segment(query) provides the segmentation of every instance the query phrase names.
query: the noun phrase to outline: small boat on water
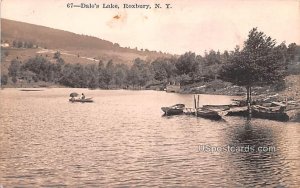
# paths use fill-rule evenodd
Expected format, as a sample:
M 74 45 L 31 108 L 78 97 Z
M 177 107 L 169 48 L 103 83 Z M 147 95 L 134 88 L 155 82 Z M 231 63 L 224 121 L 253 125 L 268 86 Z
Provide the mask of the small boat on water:
M 221 120 L 222 118 L 216 111 L 205 108 L 198 108 L 196 112 L 196 116 L 199 117 L 200 117 L 213 120 Z
M 82 92 L 82 96 L 79 98 L 74 98 L 77 97 L 79 94 L 75 92 L 74 92 L 70 94 L 71 99 L 70 97 L 69 101 L 72 102 L 79 102 L 84 103 L 88 102 L 89 103 L 93 102 L 92 98 L 85 98 L 85 96 Z
M 175 104 L 175 105 L 168 107 L 161 107 L 161 109 L 165 114 L 165 115 L 169 116 L 170 115 L 178 115 L 183 114 L 183 113 L 185 106 L 184 104 Z
M 83 103 L 90 102 L 88 103 L 93 102 L 92 98 L 90 98 L 80 99 L 81 98 L 78 99 L 72 98 L 68 100 L 71 102 L 79 102 Z

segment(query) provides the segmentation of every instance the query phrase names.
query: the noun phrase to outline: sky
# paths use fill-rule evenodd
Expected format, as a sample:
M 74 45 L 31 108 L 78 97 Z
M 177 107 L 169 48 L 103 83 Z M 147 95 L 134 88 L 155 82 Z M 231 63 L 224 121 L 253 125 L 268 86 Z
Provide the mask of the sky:
M 1 17 L 8 19 L 30 23 L 73 32 L 79 34 L 83 34 L 93 36 L 113 42 L 118 43 L 123 47 L 127 47 L 160 51 L 175 54 L 180 54 L 190 51 L 201 54 L 212 49 L 221 51 L 234 49 L 236 45 L 242 46 L 247 37 L 249 31 L 254 27 L 275 39 L 279 43 L 286 41 L 286 45 L 293 42 L 300 44 L 300 0 L 188 0 L 88 0 L 49 0 L 45 1 L 37 0 L 1 0 Z M 85 8 L 67 8 L 67 3 L 79 4 L 83 2 L 100 4 L 100 8 L 89 9 Z M 149 4 L 152 9 L 124 9 L 122 4 Z M 103 3 L 108 4 L 112 3 L 119 5 L 120 9 L 102 9 Z M 160 9 L 154 8 L 155 3 L 159 4 L 164 7 Z M 170 9 L 165 8 L 165 4 L 170 4 Z

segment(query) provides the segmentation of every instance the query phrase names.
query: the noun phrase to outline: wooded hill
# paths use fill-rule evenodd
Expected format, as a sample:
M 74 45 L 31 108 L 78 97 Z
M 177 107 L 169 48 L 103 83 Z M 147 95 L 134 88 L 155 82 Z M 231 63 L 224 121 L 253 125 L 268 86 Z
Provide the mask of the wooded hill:
M 19 41 L 43 48 L 57 50 L 64 50 L 70 52 L 74 54 L 97 59 L 102 60 L 105 62 L 112 60 L 116 63 L 120 63 L 131 64 L 135 58 L 140 58 L 146 60 L 152 60 L 158 57 L 166 57 L 171 55 L 160 52 L 146 50 L 137 50 L 137 48 L 134 49 L 121 47 L 119 44 L 104 40 L 94 37 L 85 35 L 81 35 L 66 31 L 51 28 L 22 22 L 14 21 L 6 19 L 1 19 L 1 28 L 2 42 L 8 42 L 12 47 L 13 42 L 18 43 Z
M 147 88 L 158 85 L 162 88 L 167 84 L 176 82 L 187 88 L 194 84 L 206 86 L 214 91 L 218 89 L 227 87 L 224 81 L 228 81 L 240 86 L 246 86 L 250 88 L 257 85 L 262 86 L 272 84 L 278 90 L 285 88 L 284 77 L 291 74 L 299 74 L 299 47 L 295 43 L 287 44 L 283 42 L 278 44 L 268 36 L 254 28 L 250 32 L 242 48 L 237 46 L 233 51 L 226 51 L 222 52 L 211 50 L 202 56 L 191 52 L 187 52 L 179 56 L 175 56 L 154 52 L 136 50 L 123 48 L 116 44 L 92 37 L 84 36 L 68 32 L 12 21 L 4 20 L 1 44 L 10 43 L 12 47 L 5 47 L 2 51 L 2 80 L 3 86 L 7 83 L 17 84 L 25 81 L 29 83 L 44 81 L 71 87 L 108 88 L 126 88 L 130 87 Z M 43 48 L 36 48 L 36 46 L 46 45 Z M 208 87 L 208 83 L 213 83 L 212 87 Z

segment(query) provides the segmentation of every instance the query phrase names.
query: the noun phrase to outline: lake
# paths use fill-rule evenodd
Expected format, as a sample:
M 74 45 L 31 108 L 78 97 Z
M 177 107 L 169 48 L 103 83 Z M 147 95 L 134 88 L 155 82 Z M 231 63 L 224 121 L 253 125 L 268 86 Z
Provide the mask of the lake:
M 300 183 L 300 128 L 299 123 L 281 122 L 257 119 L 248 120 L 241 117 L 229 117 L 225 116 L 223 121 L 215 121 L 183 115 L 179 116 L 164 117 L 160 108 L 178 103 L 183 103 L 192 108 L 193 102 L 193 95 L 186 95 L 156 91 L 96 90 L 62 88 L 58 89 L 43 89 L 43 91 L 20 91 L 20 89 L 5 89 L 0 91 L 0 185 L 7 187 L 19 186 L 24 187 L 122 187 L 127 186 L 150 187 L 158 186 L 163 187 L 193 186 L 198 187 L 298 187 Z M 225 96 L 200 95 L 200 104 L 228 104 L 233 97 Z M 95 103 L 72 103 L 68 101 L 70 92 L 83 93 L 88 97 L 93 97 Z

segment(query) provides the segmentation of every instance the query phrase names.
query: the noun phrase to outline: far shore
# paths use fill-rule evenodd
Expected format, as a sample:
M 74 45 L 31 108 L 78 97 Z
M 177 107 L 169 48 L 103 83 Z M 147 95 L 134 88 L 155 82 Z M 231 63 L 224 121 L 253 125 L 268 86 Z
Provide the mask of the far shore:
M 252 101 L 261 101 L 265 99 L 271 99 L 271 101 L 278 102 L 294 101 L 296 104 L 300 104 L 300 87 L 298 83 L 300 82 L 300 75 L 289 76 L 286 80 L 286 87 L 284 90 L 280 91 L 273 90 L 269 87 L 254 87 L 252 91 Z M 97 88 L 73 88 L 53 83 L 45 82 L 32 82 L 30 83 L 26 83 L 10 84 L 2 86 L 0 90 L 4 89 L 15 88 L 21 91 L 26 92 L 36 92 L 54 88 L 62 88 L 79 89 L 102 90 L 117 90 L 140 91 L 152 90 L 157 91 L 166 92 L 161 85 L 154 87 L 147 88 L 143 87 L 130 87 L 124 88 L 112 87 L 107 89 Z M 236 86 L 218 87 L 204 87 L 203 83 L 202 85 L 193 84 L 193 85 L 182 86 L 177 93 L 180 94 L 194 94 L 217 95 L 224 95 L 236 97 L 237 100 L 246 100 L 246 92 L 245 88 Z M 299 109 L 295 109 L 292 113 L 291 111 L 290 114 L 294 114 L 290 120 L 293 121 L 300 122 L 300 113 Z
M 230 86 L 224 85 L 220 85 L 209 82 L 207 83 L 197 84 L 182 86 L 178 93 L 183 94 L 206 94 L 217 95 L 240 96 L 246 96 L 246 91 L 244 87 L 235 86 L 229 85 Z M 300 87 L 298 83 L 300 83 L 300 75 L 293 75 L 287 77 L 286 82 L 286 87 L 284 90 L 280 91 L 273 90 L 269 87 L 254 87 L 252 93 L 253 99 L 265 96 L 277 95 L 278 100 L 291 100 L 300 101 Z M 14 84 L 9 82 L 7 85 L 2 85 L 0 89 L 11 88 L 18 88 L 22 89 L 31 88 L 37 89 L 46 88 L 69 88 L 69 87 L 55 83 L 38 81 L 40 82 L 34 82 L 28 83 L 24 82 Z M 158 85 L 153 87 L 129 87 L 125 88 L 119 87 L 112 87 L 107 89 L 97 88 L 93 88 L 94 91 L 99 89 L 104 90 L 118 90 L 122 89 L 127 90 L 151 90 L 164 91 L 164 87 L 162 85 Z M 202 87 L 206 85 L 208 87 Z M 89 87 L 85 89 L 90 89 Z

